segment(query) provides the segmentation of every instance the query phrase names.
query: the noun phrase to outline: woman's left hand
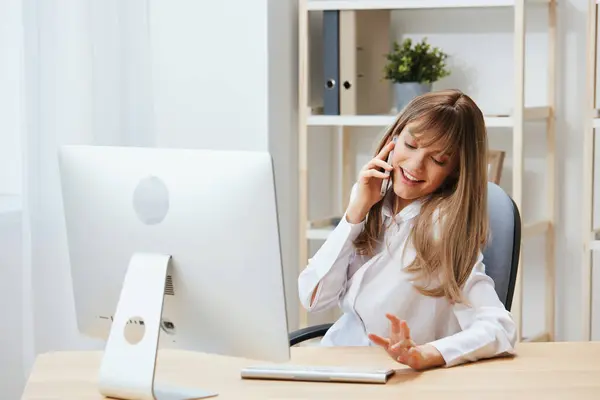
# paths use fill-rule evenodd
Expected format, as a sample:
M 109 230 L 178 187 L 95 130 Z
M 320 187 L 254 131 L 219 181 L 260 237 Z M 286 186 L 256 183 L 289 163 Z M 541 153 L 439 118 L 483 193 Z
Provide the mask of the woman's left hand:
M 390 321 L 391 325 L 389 338 L 384 338 L 374 334 L 369 334 L 369 338 L 376 344 L 384 348 L 393 359 L 414 369 L 419 370 L 442 366 L 445 362 L 440 352 L 433 346 L 428 344 L 422 345 L 416 345 L 410 336 L 410 330 L 406 322 L 389 313 L 385 315 Z

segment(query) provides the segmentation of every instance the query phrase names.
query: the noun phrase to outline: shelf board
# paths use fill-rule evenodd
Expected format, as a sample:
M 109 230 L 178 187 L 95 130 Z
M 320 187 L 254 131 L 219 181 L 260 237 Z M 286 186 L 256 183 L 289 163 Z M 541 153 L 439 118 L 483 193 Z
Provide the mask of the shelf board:
M 592 124 L 593 128 L 600 128 L 600 118 L 593 118 L 593 122 Z
M 367 10 L 384 9 L 389 10 L 412 9 L 431 9 L 454 8 L 479 8 L 502 7 L 513 7 L 515 4 L 515 0 L 307 0 L 307 9 L 315 11 L 322 10 Z M 548 4 L 550 0 L 525 0 L 526 4 Z
M 396 115 L 319 115 L 316 114 L 308 116 L 307 126 L 343 126 L 366 127 L 386 127 L 391 125 L 396 118 Z M 547 119 L 550 115 L 550 107 L 526 107 L 524 111 L 524 120 L 530 121 Z M 501 116 L 490 115 L 485 117 L 485 122 L 487 127 L 513 127 L 513 118 L 507 115 Z
M 600 240 L 592 240 L 590 243 L 590 249 L 593 250 L 600 250 Z

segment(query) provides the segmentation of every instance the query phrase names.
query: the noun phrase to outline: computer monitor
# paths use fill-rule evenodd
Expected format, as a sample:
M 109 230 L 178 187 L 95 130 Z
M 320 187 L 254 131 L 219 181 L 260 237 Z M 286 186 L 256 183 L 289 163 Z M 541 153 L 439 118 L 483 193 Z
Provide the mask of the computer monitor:
M 202 398 L 217 395 L 209 389 L 188 391 L 180 388 L 166 392 L 154 386 L 154 373 L 158 346 L 278 362 L 288 361 L 290 355 L 272 157 L 266 152 L 88 146 L 64 146 L 59 149 L 59 165 L 76 315 L 79 331 L 86 335 L 107 340 L 100 372 L 100 392 L 108 397 L 127 399 L 160 399 L 162 394 L 171 399 Z

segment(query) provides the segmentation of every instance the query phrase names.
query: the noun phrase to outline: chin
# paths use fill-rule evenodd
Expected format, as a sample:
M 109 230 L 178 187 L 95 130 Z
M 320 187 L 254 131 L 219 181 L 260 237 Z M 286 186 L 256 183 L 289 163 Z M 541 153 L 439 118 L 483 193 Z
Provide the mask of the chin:
M 421 192 L 416 190 L 413 188 L 406 187 L 406 186 L 399 183 L 400 184 L 395 184 L 393 190 L 396 195 L 397 196 L 403 199 L 408 200 L 414 200 L 419 198 L 423 196 L 422 195 Z

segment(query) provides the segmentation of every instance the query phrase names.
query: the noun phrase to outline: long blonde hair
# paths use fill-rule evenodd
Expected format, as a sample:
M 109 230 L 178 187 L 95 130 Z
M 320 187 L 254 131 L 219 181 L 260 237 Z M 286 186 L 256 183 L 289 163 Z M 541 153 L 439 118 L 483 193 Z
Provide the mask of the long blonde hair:
M 487 192 L 487 135 L 483 114 L 471 98 L 457 90 L 444 90 L 425 94 L 414 99 L 402 111 L 393 125 L 387 130 L 377 148 L 375 155 L 395 136 L 401 133 L 407 124 L 411 123 L 411 133 L 423 136 L 425 147 L 435 143 L 441 143 L 445 151 L 458 158 L 456 169 L 434 193 L 422 199 L 421 211 L 415 219 L 409 239 L 416 251 L 416 257 L 406 270 L 414 275 L 414 280 L 427 282 L 434 277 L 439 279 L 439 286 L 415 285 L 420 292 L 429 296 L 440 297 L 445 296 L 452 302 L 463 302 L 461 288 L 468 278 L 477 259 L 479 251 L 486 245 L 488 237 Z M 354 242 L 359 254 L 372 255 L 383 233 L 381 209 L 383 205 L 383 198 L 372 207 L 368 214 L 364 229 Z

